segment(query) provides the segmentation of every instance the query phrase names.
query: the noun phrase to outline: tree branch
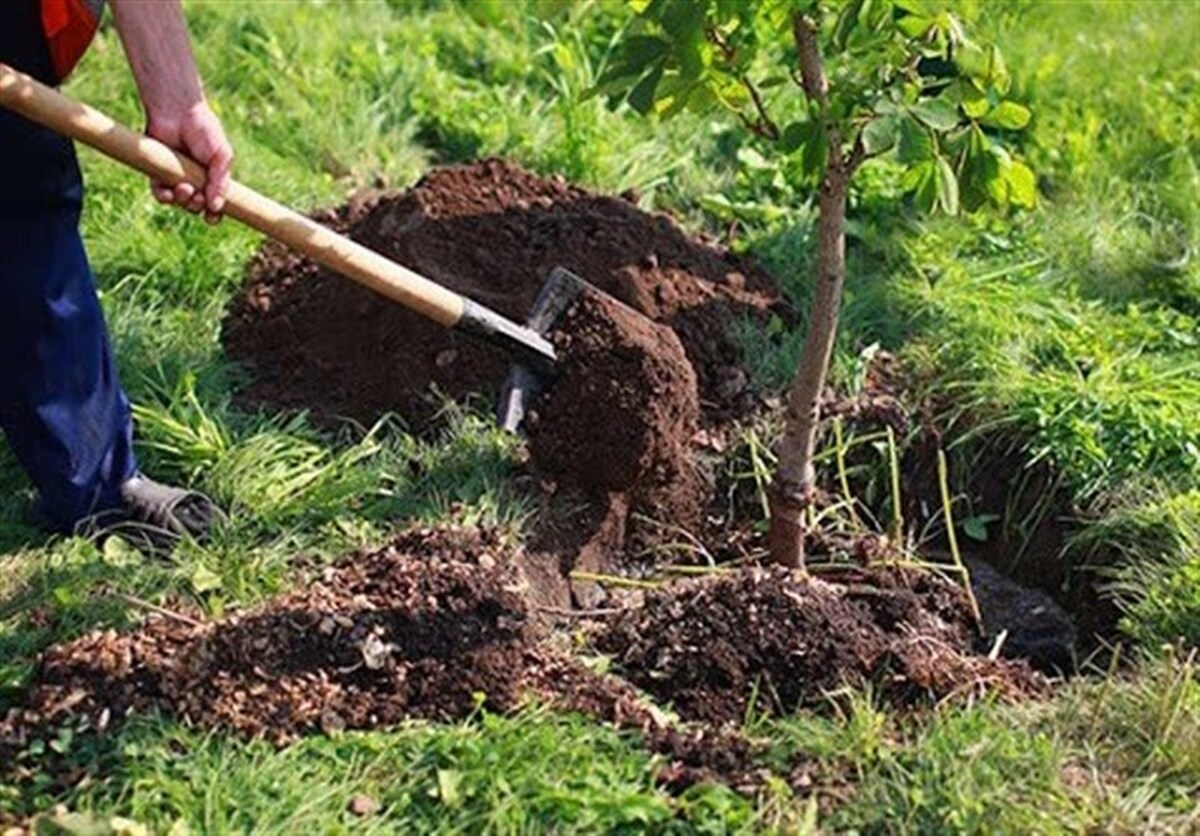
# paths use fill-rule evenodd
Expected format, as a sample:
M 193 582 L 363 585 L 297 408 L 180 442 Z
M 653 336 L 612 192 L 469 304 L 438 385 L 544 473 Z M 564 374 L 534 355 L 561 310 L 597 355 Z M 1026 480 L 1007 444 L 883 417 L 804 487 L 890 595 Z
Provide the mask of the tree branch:
M 736 50 L 730 46 L 715 26 L 708 26 L 705 30 L 706 37 L 716 46 L 720 49 L 725 60 L 730 63 L 733 63 L 736 57 Z
M 852 176 L 862 162 L 868 158 L 863 140 L 863 129 L 860 128 L 857 133 L 850 152 L 846 156 L 843 164 L 843 168 L 847 176 Z
M 781 136 L 777 123 L 769 116 L 760 93 L 748 76 L 744 73 L 739 73 L 738 79 L 748 92 L 754 105 L 758 118 L 753 120 L 740 111 L 735 111 L 745 127 L 757 135 L 776 142 Z M 715 26 L 708 26 L 705 30 L 706 38 L 719 49 L 725 61 L 731 65 L 735 62 L 737 55 L 736 49 L 729 44 Z
M 767 111 L 760 93 L 749 78 L 744 74 L 740 77 L 754 104 L 759 117 L 758 122 L 760 135 L 772 140 L 778 140 L 781 135 L 777 124 L 772 120 Z
M 793 36 L 797 50 L 801 76 L 801 84 L 807 96 L 825 111 L 828 106 L 828 81 L 825 73 L 817 39 L 817 23 L 799 12 L 793 15 Z

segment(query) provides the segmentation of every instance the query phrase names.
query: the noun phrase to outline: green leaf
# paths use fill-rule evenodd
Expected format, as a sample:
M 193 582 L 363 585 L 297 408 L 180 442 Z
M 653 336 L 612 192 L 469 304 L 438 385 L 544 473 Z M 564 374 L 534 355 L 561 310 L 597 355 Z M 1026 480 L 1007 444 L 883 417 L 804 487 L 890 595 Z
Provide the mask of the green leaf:
M 1022 105 L 1012 101 L 1004 101 L 991 110 L 980 120 L 982 124 L 992 127 L 1009 130 L 1020 130 L 1028 124 L 1031 118 L 1031 111 Z
M 944 212 L 949 215 L 956 215 L 959 210 L 959 186 L 957 177 L 950 163 L 943 156 L 938 156 L 936 160 L 937 172 L 937 188 L 938 202 Z
M 962 531 L 970 538 L 979 542 L 986 542 L 988 538 L 988 532 L 987 527 L 989 523 L 998 520 L 999 516 L 995 514 L 982 514 L 970 517 L 962 521 Z
M 777 166 L 768 160 L 755 148 L 748 146 L 743 146 L 738 149 L 736 156 L 739 163 L 748 169 L 755 170 L 774 170 Z
M 982 92 L 970 81 L 964 79 L 960 79 L 955 81 L 947 91 L 957 98 L 963 111 L 969 118 L 976 119 L 984 115 L 989 109 L 991 104 L 987 96 Z
M 708 3 L 691 0 L 668 0 L 663 4 L 660 20 L 665 31 L 675 36 L 686 35 L 692 31 L 701 28 L 703 23 L 705 14 L 708 9 Z
M 938 201 L 937 167 L 935 161 L 931 159 L 927 159 L 916 164 L 906 171 L 901 181 L 902 188 L 906 191 L 912 193 L 915 204 L 920 211 L 927 213 L 932 212 Z
M 934 26 L 936 22 L 934 18 L 921 15 L 907 15 L 895 21 L 897 28 L 905 35 L 914 39 L 919 39 L 924 37 Z
M 438 796 L 444 805 L 451 808 L 459 807 L 462 800 L 461 788 L 463 777 L 463 773 L 457 770 L 445 769 L 437 769 L 436 774 Z
M 943 153 L 952 158 L 956 157 L 964 151 L 969 143 L 969 129 L 965 127 L 960 129 L 956 129 L 940 137 L 940 145 Z
M 877 116 L 867 123 L 862 131 L 863 149 L 869 154 L 874 155 L 888 150 L 894 146 L 898 140 L 900 125 L 900 120 L 893 116 Z
M 1008 163 L 1001 159 L 999 155 L 989 150 L 987 156 L 991 161 L 988 165 L 988 175 L 984 185 L 988 198 L 994 204 L 1001 207 L 1007 206 L 1010 201 L 1010 189 L 1007 175 Z
M 989 201 L 1003 205 L 1007 199 L 1007 187 L 1002 184 L 1000 160 L 989 150 L 987 138 L 977 126 L 972 125 L 968 133 L 968 137 L 963 156 L 960 181 L 960 202 L 967 211 L 974 212 Z M 999 201 L 991 192 L 991 184 L 998 180 L 1002 187 Z
M 954 51 L 954 62 L 962 75 L 974 81 L 982 88 L 991 87 L 990 72 L 990 57 L 987 49 L 974 42 L 967 42 Z
M 957 106 L 946 99 L 940 98 L 921 100 L 909 109 L 921 122 L 938 131 L 946 131 L 955 127 L 961 121 Z
M 988 55 L 989 69 L 988 74 L 989 82 L 1001 93 L 1007 93 L 1010 86 L 1010 76 L 1003 55 L 994 43 L 988 46 Z
M 780 150 L 785 154 L 790 154 L 802 147 L 816 140 L 816 136 L 819 131 L 819 125 L 810 120 L 800 120 L 788 124 L 783 130 L 779 144 Z
M 701 92 L 705 92 L 704 103 L 710 105 L 715 103 L 711 94 L 707 92 L 707 86 L 701 82 L 690 82 L 682 80 L 678 74 L 664 75 L 656 88 L 654 111 L 660 118 L 669 119 L 691 106 Z
M 136 547 L 120 536 L 115 535 L 106 538 L 102 547 L 102 559 L 106 564 L 118 567 L 132 565 L 145 560 Z
M 814 124 L 814 128 L 811 140 L 802 145 L 801 154 L 802 171 L 808 177 L 819 180 L 822 176 L 826 165 L 828 149 L 827 137 L 825 131 L 818 125 Z
M 982 45 L 968 41 L 960 45 L 955 52 L 954 59 L 961 73 L 975 81 L 982 89 L 993 88 L 1001 93 L 1008 91 L 1010 83 L 1008 71 L 1002 55 L 994 44 Z
M 720 193 L 708 193 L 700 196 L 698 200 L 702 209 L 709 212 L 723 220 L 729 220 L 735 217 L 735 207 L 728 197 Z
M 679 65 L 680 75 L 686 80 L 697 80 L 712 63 L 713 47 L 704 34 L 703 29 L 698 26 L 686 31 L 676 40 L 674 53 Z
M 1007 167 L 1004 173 L 1004 178 L 1008 188 L 1008 200 L 1011 204 L 1022 208 L 1031 209 L 1035 208 L 1037 199 L 1036 178 L 1032 170 L 1023 163 L 1014 160 Z
M 623 74 L 635 74 L 656 60 L 664 57 L 670 48 L 670 42 L 656 35 L 639 34 L 630 36 L 623 41 L 620 56 Z
M 901 163 L 910 164 L 930 160 L 933 156 L 933 142 L 928 130 L 911 117 L 901 119 L 899 133 L 898 158 Z
M 788 216 L 788 210 L 769 203 L 753 202 L 732 202 L 724 195 L 716 193 L 699 196 L 700 207 L 722 220 L 737 220 L 772 223 Z
M 635 111 L 643 115 L 648 114 L 653 108 L 655 93 L 663 74 L 663 64 L 659 63 L 638 82 L 631 91 L 628 97 L 628 101 Z
M 215 572 L 202 565 L 197 565 L 193 570 L 189 578 L 192 589 L 197 593 L 202 593 L 214 591 L 221 588 L 223 584 L 222 578 Z
M 859 21 L 859 15 L 863 5 L 863 0 L 850 0 L 843 9 L 836 22 L 833 35 L 833 44 L 839 50 L 844 49 L 856 25 Z

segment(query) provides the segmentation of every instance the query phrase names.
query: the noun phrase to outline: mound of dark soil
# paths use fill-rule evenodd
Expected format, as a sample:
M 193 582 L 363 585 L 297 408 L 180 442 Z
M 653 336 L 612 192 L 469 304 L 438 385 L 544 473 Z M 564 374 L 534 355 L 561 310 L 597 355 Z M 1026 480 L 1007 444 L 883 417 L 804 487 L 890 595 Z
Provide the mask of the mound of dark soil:
M 565 484 L 595 493 L 622 492 L 629 496 L 630 512 L 668 520 L 688 528 L 696 523 L 707 499 L 691 459 L 691 442 L 700 425 L 695 375 L 675 332 L 600 294 L 587 294 L 569 311 L 554 339 L 561 358 L 558 377 L 528 419 L 530 448 L 539 472 Z
M 479 693 L 500 711 L 515 706 L 538 664 L 519 576 L 501 560 L 499 545 L 478 534 L 415 530 L 381 551 L 352 555 L 304 590 L 273 601 L 261 608 L 198 626 L 171 619 L 154 620 L 133 633 L 99 632 L 46 652 L 27 708 L 33 719 L 53 721 L 69 714 L 86 714 L 98 728 L 130 711 L 161 710 L 200 725 L 221 727 L 282 741 L 316 727 L 329 731 L 393 724 L 406 717 L 457 718 L 473 711 Z
M 533 698 L 641 733 L 649 746 L 670 759 L 663 780 L 680 787 L 715 778 L 737 783 L 749 780 L 752 745 L 735 733 L 680 729 L 664 724 L 627 682 L 595 674 L 543 641 L 532 617 L 526 580 L 496 536 L 473 529 L 413 529 L 381 550 L 350 555 L 301 591 L 269 601 L 257 609 L 213 622 L 155 616 L 132 632 L 100 631 L 45 651 L 21 706 L 0 717 L 0 776 L 15 762 L 13 756 L 37 736 L 53 737 L 59 727 L 100 734 L 120 726 L 129 714 L 159 712 L 204 728 L 223 729 L 284 744 L 304 734 L 390 727 L 408 718 L 465 719 L 483 705 L 494 711 L 509 712 Z
M 931 575 L 892 570 L 858 570 L 833 582 L 799 580 L 789 570 L 752 568 L 729 572 L 675 585 L 648 596 L 644 606 L 622 616 L 597 635 L 597 646 L 613 655 L 622 674 L 660 700 L 672 703 L 682 718 L 719 723 L 740 723 L 756 694 L 755 711 L 782 714 L 825 700 L 828 693 L 844 685 L 874 684 L 881 698 L 900 704 L 986 690 L 1014 696 L 1040 691 L 1040 680 L 1027 665 L 977 656 L 972 647 L 973 624 L 964 593 Z
M 798 581 L 785 570 L 742 570 L 676 585 L 648 597 L 642 606 L 616 614 L 597 637 L 629 680 L 596 674 L 556 647 L 539 628 L 533 591 L 518 559 L 494 534 L 471 529 L 410 530 L 386 548 L 349 555 L 301 590 L 214 622 L 156 615 L 132 632 L 100 631 L 45 651 L 20 706 L 0 719 L 0 775 L 27 781 L 16 756 L 34 739 L 52 740 L 60 728 L 102 736 L 134 713 L 161 713 L 203 728 L 217 728 L 284 744 L 303 735 L 391 727 L 407 719 L 462 720 L 482 705 L 499 712 L 512 711 L 532 698 L 640 733 L 649 748 L 667 757 L 658 779 L 677 791 L 699 781 L 720 780 L 749 792 L 762 781 L 758 748 L 736 728 L 755 693 L 758 709 L 780 713 L 814 702 L 839 685 L 873 681 L 885 698 L 900 703 L 992 690 L 1010 696 L 1037 691 L 1041 683 L 1026 666 L 971 655 L 969 618 L 960 590 L 926 575 L 861 570 L 843 575 L 837 584 Z M 672 724 L 650 708 L 630 682 L 674 706 L 689 725 Z M 79 780 L 78 769 L 64 766 L 64 780 Z
M 523 321 L 551 267 L 562 265 L 677 333 L 694 371 L 708 415 L 742 411 L 752 402 L 736 346 L 726 333 L 734 316 L 763 316 L 773 308 L 786 315 L 772 279 L 750 262 L 684 233 L 668 216 L 644 213 L 627 199 L 592 194 L 559 178 L 540 178 L 510 164 L 493 160 L 434 171 L 406 193 L 363 195 L 345 207 L 316 217 L 368 246 L 512 318 Z M 502 352 L 440 327 L 271 243 L 252 263 L 244 293 L 233 303 L 222 337 L 229 355 L 249 367 L 252 377 L 243 395 L 252 403 L 310 410 L 318 418 L 350 417 L 369 424 L 385 412 L 397 412 L 415 421 L 430 413 L 429 387 L 458 398 L 475 393 L 493 393 L 502 381 L 509 360 Z

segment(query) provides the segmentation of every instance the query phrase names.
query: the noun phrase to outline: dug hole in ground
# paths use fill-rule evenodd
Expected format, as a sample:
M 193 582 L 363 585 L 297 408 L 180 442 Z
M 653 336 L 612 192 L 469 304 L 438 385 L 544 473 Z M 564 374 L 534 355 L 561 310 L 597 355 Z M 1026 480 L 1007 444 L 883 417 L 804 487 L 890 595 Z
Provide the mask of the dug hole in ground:
M 980 636 L 965 590 L 938 573 L 891 565 L 877 538 L 814 545 L 827 570 L 808 582 L 781 568 L 756 565 L 755 505 L 730 505 L 714 460 L 738 425 L 769 409 L 752 390 L 730 329 L 739 318 L 795 320 L 770 276 L 747 260 L 681 230 L 669 217 L 640 211 L 631 196 L 607 197 L 494 160 L 435 171 L 405 193 L 366 194 L 317 218 L 445 285 L 522 321 L 550 268 L 563 265 L 611 296 L 584 295 L 553 336 L 562 358 L 558 380 L 534 405 L 528 424 L 528 460 L 512 478 L 536 511 L 524 546 L 512 546 L 495 532 L 453 528 L 410 529 L 380 548 L 347 556 L 292 593 L 220 619 L 190 621 L 153 616 L 131 633 L 97 632 L 44 653 L 22 704 L 0 721 L 0 747 L 21 746 L 63 724 L 105 734 L 134 712 L 157 711 L 199 725 L 286 743 L 301 735 L 386 727 L 411 717 L 452 721 L 485 707 L 508 712 L 531 698 L 639 731 L 671 764 L 659 777 L 675 787 L 711 778 L 752 785 L 754 745 L 737 730 L 747 714 L 779 714 L 828 704 L 828 693 L 844 685 L 871 685 L 879 698 L 899 707 L 990 693 L 1017 700 L 1047 687 L 1021 648 L 1038 648 L 1037 641 L 1002 646 L 1012 658 L 994 658 L 992 635 L 1040 618 L 1045 632 L 1068 636 L 1031 660 L 1046 668 L 1060 662 L 1072 625 L 1045 593 L 1018 587 L 982 565 L 976 575 L 989 635 Z M 510 362 L 502 352 L 435 325 L 275 245 L 267 245 L 250 265 L 244 290 L 232 304 L 223 337 L 229 356 L 248 367 L 251 382 L 239 396 L 246 405 L 308 410 L 318 421 L 372 421 L 397 411 L 420 433 L 437 421 L 431 389 L 457 399 L 494 392 Z M 687 554 L 661 547 L 682 537 L 723 562 L 720 570 L 637 589 L 597 582 L 597 576 L 651 577 Z M 900 404 L 882 374 L 858 399 L 832 404 L 830 410 L 868 424 L 893 421 Z M 577 659 L 566 636 L 583 629 L 589 648 L 612 657 L 611 673 L 598 674 Z

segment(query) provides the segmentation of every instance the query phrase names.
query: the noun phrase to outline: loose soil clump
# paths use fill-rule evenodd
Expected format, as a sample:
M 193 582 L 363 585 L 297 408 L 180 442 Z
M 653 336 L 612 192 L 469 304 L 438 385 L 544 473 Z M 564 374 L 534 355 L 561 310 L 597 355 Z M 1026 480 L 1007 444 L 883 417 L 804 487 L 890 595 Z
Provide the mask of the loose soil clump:
M 790 570 L 779 567 L 742 569 L 677 584 L 648 595 L 645 605 L 616 620 L 596 637 L 599 648 L 613 655 L 618 668 L 626 678 L 673 707 L 683 719 L 720 723 L 740 723 L 750 710 L 780 715 L 827 700 L 828 693 L 846 685 L 873 684 L 882 699 L 901 705 L 987 691 L 1013 697 L 1036 693 L 1042 688 L 1039 677 L 1024 663 L 990 660 L 973 652 L 973 621 L 962 590 L 929 574 L 892 569 L 849 570 L 835 581 L 798 579 Z
M 558 377 L 528 418 L 530 449 L 539 471 L 545 476 L 600 497 L 612 491 L 628 495 L 628 512 L 671 520 L 676 525 L 695 527 L 707 498 L 691 459 L 691 440 L 699 428 L 700 414 L 695 375 L 675 332 L 644 317 L 612 298 L 587 292 L 566 315 L 554 339 L 560 357 Z
M 599 195 L 567 183 L 560 177 L 542 178 L 500 160 L 435 170 L 406 192 L 361 195 L 343 207 L 314 217 L 393 259 L 518 321 L 524 321 L 550 269 L 561 265 L 677 333 L 696 377 L 707 417 L 717 417 L 751 409 L 754 400 L 728 328 L 737 317 L 791 316 L 770 277 L 753 263 L 682 231 L 668 215 L 645 213 L 627 198 Z M 431 388 L 457 399 L 480 393 L 493 394 L 503 380 L 509 358 L 492 347 L 433 324 L 398 305 L 329 272 L 275 244 L 267 244 L 252 263 L 244 291 L 233 303 L 222 334 L 228 355 L 247 366 L 252 375 L 241 397 L 252 404 L 308 410 L 319 419 L 352 418 L 369 425 L 385 413 L 398 413 L 417 424 L 433 413 L 428 397 Z

